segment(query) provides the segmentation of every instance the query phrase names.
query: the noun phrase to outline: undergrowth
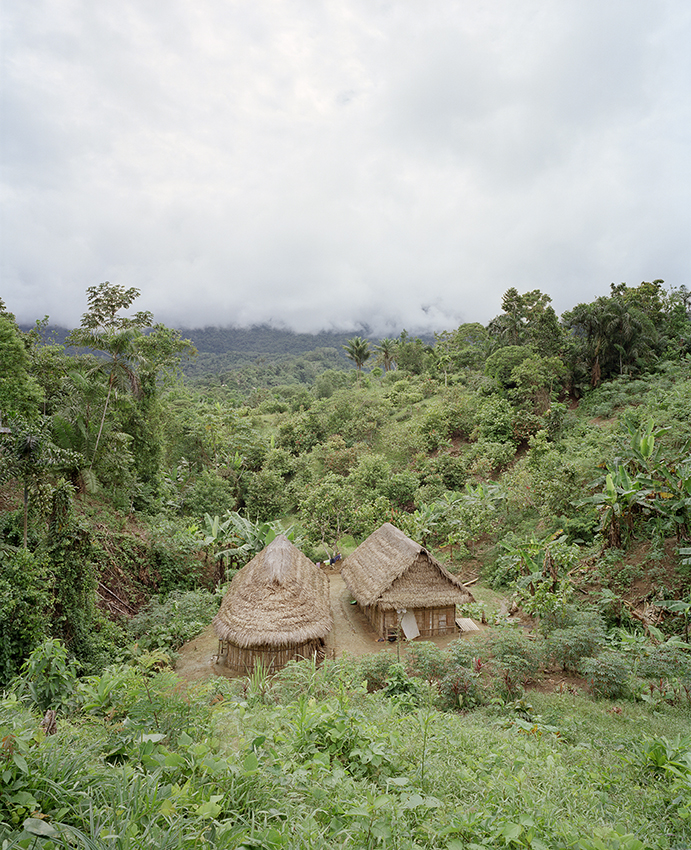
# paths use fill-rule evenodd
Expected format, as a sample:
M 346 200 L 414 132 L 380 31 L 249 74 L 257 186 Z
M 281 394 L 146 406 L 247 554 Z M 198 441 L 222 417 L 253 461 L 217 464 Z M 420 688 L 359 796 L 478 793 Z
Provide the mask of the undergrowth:
M 173 673 L 120 665 L 78 684 L 73 709 L 58 715 L 57 734 L 45 735 L 35 709 L 11 695 L 0 700 L 0 766 L 4 789 L 0 802 L 0 838 L 3 848 L 199 848 L 376 848 L 459 850 L 466 847 L 601 850 L 679 848 L 691 841 L 689 708 L 592 700 L 584 695 L 535 693 L 515 700 L 498 699 L 462 713 L 438 711 L 436 677 L 443 673 L 440 656 L 426 647 L 410 660 L 422 676 L 411 675 L 391 656 L 385 686 L 369 694 L 360 665 L 346 660 L 323 665 L 297 664 L 262 682 L 267 699 L 256 700 L 242 681 L 219 679 L 186 687 Z M 504 661 L 519 642 L 501 645 Z M 457 651 L 453 664 L 469 660 Z

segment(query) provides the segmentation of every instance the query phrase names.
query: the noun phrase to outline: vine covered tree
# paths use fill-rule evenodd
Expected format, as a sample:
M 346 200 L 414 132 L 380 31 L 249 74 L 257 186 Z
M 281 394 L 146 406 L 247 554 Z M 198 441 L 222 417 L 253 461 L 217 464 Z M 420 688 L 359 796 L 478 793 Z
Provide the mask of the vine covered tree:
M 43 397 L 40 386 L 30 372 L 30 360 L 19 330 L 16 325 L 12 314 L 4 312 L 4 304 L 0 299 L 0 419 L 20 415 L 26 417 L 34 417 L 38 414 Z

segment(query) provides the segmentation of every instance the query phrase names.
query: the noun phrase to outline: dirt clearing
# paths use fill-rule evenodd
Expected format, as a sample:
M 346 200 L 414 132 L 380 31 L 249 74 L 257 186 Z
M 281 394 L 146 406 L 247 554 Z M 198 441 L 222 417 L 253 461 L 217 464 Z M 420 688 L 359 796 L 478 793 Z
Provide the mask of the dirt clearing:
M 378 652 L 391 645 L 378 638 L 362 612 L 353 600 L 339 572 L 329 572 L 331 608 L 334 622 L 333 628 L 326 640 L 327 657 L 332 659 L 347 655 L 355 657 Z M 187 681 L 199 680 L 214 675 L 232 678 L 236 675 L 221 664 L 217 664 L 218 640 L 211 623 L 202 633 L 182 647 L 179 651 L 175 667 L 176 672 Z M 435 645 L 444 648 L 459 638 L 458 634 L 429 638 Z

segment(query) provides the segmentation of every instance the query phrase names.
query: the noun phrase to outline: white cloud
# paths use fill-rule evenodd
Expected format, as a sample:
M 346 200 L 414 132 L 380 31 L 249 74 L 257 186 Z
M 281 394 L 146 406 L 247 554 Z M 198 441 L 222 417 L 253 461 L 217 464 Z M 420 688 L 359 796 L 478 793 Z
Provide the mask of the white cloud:
M 369 324 L 375 330 L 429 330 L 494 316 L 506 287 L 539 288 L 551 294 L 559 311 L 606 292 L 611 281 L 663 278 L 671 284 L 689 283 L 688 41 L 691 12 L 682 0 L 653 3 L 517 0 L 443 0 L 434 4 L 361 0 L 171 0 L 163 6 L 140 0 L 98 5 L 85 0 L 5 0 L 2 299 L 25 322 L 48 313 L 53 321 L 74 325 L 85 308 L 85 288 L 106 279 L 143 290 L 138 306 L 171 325 L 276 323 L 302 330 Z

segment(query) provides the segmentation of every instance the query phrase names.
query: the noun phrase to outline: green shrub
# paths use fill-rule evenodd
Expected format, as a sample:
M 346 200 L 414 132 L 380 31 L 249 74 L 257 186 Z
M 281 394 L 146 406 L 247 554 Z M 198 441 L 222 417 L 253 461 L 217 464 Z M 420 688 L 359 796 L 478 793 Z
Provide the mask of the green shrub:
M 183 507 L 185 514 L 201 518 L 206 513 L 212 515 L 222 515 L 228 510 L 236 510 L 238 505 L 237 492 L 235 482 L 226 479 L 212 470 L 205 469 L 197 479 L 189 491 L 185 494 Z
M 290 707 L 289 723 L 291 730 L 290 742 L 296 756 L 304 762 L 312 761 L 320 754 L 327 758 L 329 765 L 339 764 L 350 776 L 375 778 L 380 774 L 391 774 L 392 755 L 388 750 L 388 742 L 381 732 L 370 725 L 362 714 L 351 709 L 342 701 L 318 702 L 302 697 Z
M 194 530 L 179 520 L 172 520 L 164 516 L 159 516 L 150 523 L 150 546 L 147 554 L 150 563 L 157 575 L 157 589 L 162 593 L 178 589 L 191 589 L 197 586 L 202 577 L 202 565 L 197 556 L 199 545 L 198 537 Z
M 412 675 L 428 681 L 435 680 L 440 680 L 447 674 L 452 663 L 452 659 L 449 653 L 441 649 L 430 641 L 411 642 L 408 648 L 407 670 Z
M 289 407 L 287 403 L 275 397 L 271 397 L 260 402 L 257 409 L 259 413 L 264 414 L 284 413 L 284 412 L 288 411 Z
M 344 688 L 356 690 L 362 683 L 357 674 L 357 667 L 346 657 L 336 660 L 326 660 L 318 666 L 313 659 L 291 660 L 272 677 L 272 690 L 278 701 L 286 704 L 295 701 L 302 695 L 322 699 L 329 699 L 335 692 Z
M 436 451 L 449 444 L 449 432 L 448 417 L 446 412 L 441 406 L 434 406 L 429 409 L 419 426 L 421 435 L 426 449 L 430 452 Z
M 370 693 L 383 688 L 387 680 L 392 667 L 397 663 L 396 657 L 391 652 L 380 652 L 370 655 L 364 656 L 356 662 L 358 670 L 359 678 L 367 682 L 367 689 Z
M 515 699 L 522 695 L 524 685 L 537 679 L 545 663 L 545 651 L 544 640 L 540 637 L 527 635 L 520 627 L 511 626 L 492 631 L 485 641 L 485 647 L 492 657 L 486 667 L 487 674 L 492 678 L 491 685 L 502 699 Z
M 691 681 L 691 647 L 671 642 L 667 642 L 651 648 L 640 658 L 638 668 L 638 675 L 647 679 L 679 679 L 683 681 Z
M 96 608 L 91 625 L 91 631 L 79 649 L 78 659 L 79 663 L 80 675 L 94 675 L 100 673 L 109 665 L 125 657 L 127 650 L 128 634 L 125 626 L 111 620 L 100 610 Z
M 592 694 L 597 698 L 614 699 L 626 697 L 630 695 L 629 680 L 630 673 L 629 660 L 624 654 L 611 650 L 600 653 L 597 657 L 585 657 L 580 660 L 579 672 L 587 679 Z
M 547 651 L 549 656 L 566 671 L 578 671 L 582 659 L 587 656 L 595 656 L 604 644 L 605 638 L 605 629 L 595 621 L 591 623 L 580 623 L 564 629 L 554 629 L 547 638 Z
M 391 475 L 384 483 L 383 490 L 383 495 L 387 497 L 394 506 L 401 508 L 414 503 L 416 492 L 419 485 L 419 480 L 415 474 L 408 471 Z
M 355 508 L 354 515 L 351 522 L 351 530 L 354 537 L 364 539 L 380 527 L 383 523 L 391 521 L 392 513 L 392 506 L 389 500 L 383 496 L 378 496 L 372 501 L 363 501 Z
M 219 603 L 217 597 L 205 590 L 182 592 L 172 592 L 166 599 L 154 598 L 129 622 L 128 627 L 132 640 L 137 641 L 141 650 L 161 649 L 175 650 L 204 630 L 218 611 Z
M 349 483 L 360 497 L 371 499 L 378 495 L 383 495 L 388 480 L 391 475 L 391 467 L 383 456 L 374 454 L 365 454 L 359 460 L 356 467 L 349 476 Z
M 324 436 L 323 428 L 312 411 L 306 412 L 294 413 L 280 425 L 277 443 L 279 447 L 284 448 L 295 456 L 310 450 L 322 440 Z
M 531 672 L 530 667 L 523 657 L 507 655 L 501 662 L 493 658 L 488 664 L 486 670 L 490 680 L 488 684 L 491 691 L 501 700 L 505 702 L 521 698 L 524 693 L 524 685 L 533 680 L 534 676 Z
M 540 632 L 545 636 L 558 629 L 564 629 L 569 628 L 577 624 L 579 611 L 575 605 L 571 604 L 566 604 L 542 615 L 540 619 Z
M 409 711 L 419 706 L 424 692 L 421 680 L 414 677 L 409 676 L 402 664 L 396 662 L 390 669 L 382 692 L 389 698 L 395 699 L 398 703 L 400 709 Z
M 583 496 L 583 481 L 573 460 L 562 451 L 557 451 L 553 444 L 549 442 L 545 431 L 540 431 L 530 439 L 530 451 L 527 457 L 527 466 L 530 476 L 532 501 L 543 518 L 573 513 L 573 507 Z M 586 507 L 579 508 L 579 512 L 587 513 L 590 520 L 595 512 L 592 506 Z
M 516 450 L 515 444 L 511 442 L 492 441 L 482 438 L 467 448 L 463 455 L 463 460 L 467 474 L 488 477 L 493 473 L 504 468 L 513 460 Z
M 446 710 L 468 709 L 481 704 L 485 701 L 485 693 L 482 687 L 479 673 L 464 666 L 457 666 L 445 675 L 440 682 L 440 699 L 441 707 Z
M 443 451 L 429 460 L 424 479 L 425 483 L 428 484 L 435 480 L 441 480 L 445 488 L 449 490 L 461 490 L 467 481 L 467 475 L 466 464 L 463 458 L 454 456 Z
M 522 628 L 514 626 L 495 629 L 491 632 L 486 640 L 486 646 L 489 652 L 494 659 L 509 667 L 516 667 L 523 681 L 534 678 L 543 667 L 546 661 L 544 640 L 540 637 L 527 635 Z
M 486 657 L 487 653 L 486 642 L 481 639 L 470 638 L 472 639 L 460 639 L 452 643 L 447 650 L 450 660 L 450 667 L 458 667 L 473 668 L 479 658 Z
M 284 514 L 287 508 L 287 501 L 284 480 L 277 471 L 269 469 L 250 475 L 245 494 L 245 501 L 246 513 L 256 521 L 270 521 Z
M 492 395 L 482 400 L 477 411 L 476 418 L 477 427 L 476 438 L 488 444 L 502 444 L 511 443 L 514 437 L 513 422 L 514 412 L 509 402 L 497 395 Z

